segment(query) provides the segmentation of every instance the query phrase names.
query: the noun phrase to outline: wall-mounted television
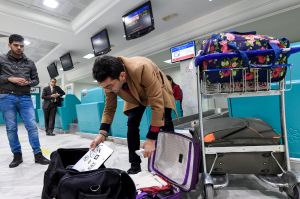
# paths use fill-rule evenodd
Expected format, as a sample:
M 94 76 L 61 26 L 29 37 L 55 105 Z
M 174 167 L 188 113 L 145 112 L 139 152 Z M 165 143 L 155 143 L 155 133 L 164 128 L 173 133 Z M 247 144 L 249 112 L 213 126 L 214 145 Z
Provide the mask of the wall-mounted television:
M 174 63 L 180 61 L 181 61 L 195 57 L 196 51 L 195 41 L 192 41 L 185 43 L 181 45 L 170 48 L 171 58 L 171 62 Z
M 67 71 L 72 69 L 74 68 L 72 60 L 70 53 L 68 53 L 64 54 L 64 55 L 60 57 L 61 64 L 63 69 L 63 71 Z
M 54 62 L 52 63 L 51 64 L 47 66 L 47 68 L 50 78 L 54 78 L 58 76 L 59 75 L 56 64 Z
M 151 3 L 150 1 L 149 1 L 129 12 L 122 17 L 125 33 L 127 41 L 128 40 L 137 38 L 142 36 L 154 30 L 154 21 Z
M 93 36 L 91 37 L 91 41 L 95 57 L 96 56 L 102 55 L 108 53 L 111 49 L 110 43 L 108 35 L 108 33 L 107 29 L 104 29 Z

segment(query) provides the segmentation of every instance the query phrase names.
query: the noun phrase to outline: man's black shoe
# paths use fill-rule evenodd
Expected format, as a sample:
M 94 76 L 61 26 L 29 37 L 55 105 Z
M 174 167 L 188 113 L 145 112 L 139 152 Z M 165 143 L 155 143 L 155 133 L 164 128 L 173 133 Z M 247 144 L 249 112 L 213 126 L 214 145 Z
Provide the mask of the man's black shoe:
M 23 162 L 22 155 L 22 153 L 15 153 L 14 156 L 13 161 L 9 164 L 9 168 L 13 168 L 16 167 Z
M 52 132 L 47 132 L 46 135 L 49 136 L 54 136 L 56 135 Z
M 139 164 L 138 166 L 131 166 L 131 168 L 126 172 L 129 174 L 136 174 L 140 172 L 141 172 L 141 168 Z
M 45 158 L 41 152 L 39 153 L 38 153 L 34 155 L 35 159 L 35 163 L 41 164 L 42 165 L 46 165 L 50 163 L 50 161 L 46 158 Z

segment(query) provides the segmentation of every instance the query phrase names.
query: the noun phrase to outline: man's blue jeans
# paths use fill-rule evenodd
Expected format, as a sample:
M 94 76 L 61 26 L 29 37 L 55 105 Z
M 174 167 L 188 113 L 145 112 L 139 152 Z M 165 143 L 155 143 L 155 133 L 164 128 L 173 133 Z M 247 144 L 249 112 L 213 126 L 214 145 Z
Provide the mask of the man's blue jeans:
M 3 114 L 3 118 L 6 124 L 6 129 L 9 142 L 12 153 L 16 153 L 21 152 L 21 146 L 19 141 L 18 134 L 17 114 L 19 113 L 24 123 L 26 129 L 28 133 L 29 141 L 32 148 L 34 154 L 41 152 L 38 134 L 38 130 L 36 124 L 34 107 L 30 96 L 25 95 L 21 96 L 10 94 L 0 94 L 0 110 Z

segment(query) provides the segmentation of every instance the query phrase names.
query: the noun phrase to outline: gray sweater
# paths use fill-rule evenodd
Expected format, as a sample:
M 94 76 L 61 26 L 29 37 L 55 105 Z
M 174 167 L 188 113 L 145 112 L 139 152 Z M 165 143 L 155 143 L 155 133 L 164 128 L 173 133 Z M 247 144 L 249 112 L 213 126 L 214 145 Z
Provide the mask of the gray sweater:
M 33 61 L 28 58 L 23 53 L 23 57 L 19 59 L 17 59 L 10 55 L 10 50 L 6 55 L 4 54 L 0 55 L 0 90 L 5 91 L 11 91 L 26 95 L 30 95 L 30 88 L 39 84 L 39 79 L 36 67 Z M 11 76 L 24 78 L 30 82 L 30 84 L 25 86 L 20 86 L 16 84 L 9 82 L 8 79 Z

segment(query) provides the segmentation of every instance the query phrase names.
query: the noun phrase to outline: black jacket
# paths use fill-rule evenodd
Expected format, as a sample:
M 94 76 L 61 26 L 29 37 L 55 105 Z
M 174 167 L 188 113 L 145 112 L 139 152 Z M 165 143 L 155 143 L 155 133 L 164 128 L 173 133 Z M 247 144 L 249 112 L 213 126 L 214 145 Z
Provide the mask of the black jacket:
M 50 104 L 52 103 L 56 106 L 61 106 L 61 103 L 63 99 L 62 98 L 63 95 L 65 95 L 65 92 L 58 86 L 56 86 L 54 87 L 52 93 L 51 90 L 50 86 L 48 86 L 44 88 L 42 94 L 42 99 L 44 100 L 43 103 L 43 109 L 48 109 Z M 57 93 L 60 95 L 56 100 L 56 102 L 54 102 L 54 98 L 51 97 L 51 94 L 54 94 Z
M 1 90 L 18 92 L 27 95 L 31 94 L 30 93 L 30 88 L 39 84 L 39 79 L 36 67 L 33 61 L 28 58 L 27 58 L 24 53 L 22 59 L 17 59 L 10 55 L 10 50 L 6 55 L 1 53 L 0 58 L 0 88 Z M 20 86 L 15 84 L 8 81 L 8 78 L 12 76 L 25 78 L 30 81 L 30 84 L 26 86 Z

